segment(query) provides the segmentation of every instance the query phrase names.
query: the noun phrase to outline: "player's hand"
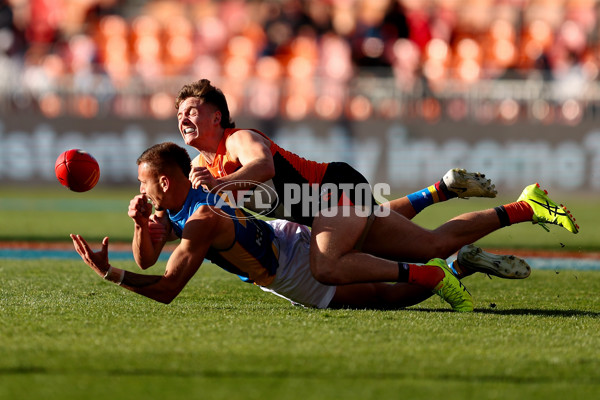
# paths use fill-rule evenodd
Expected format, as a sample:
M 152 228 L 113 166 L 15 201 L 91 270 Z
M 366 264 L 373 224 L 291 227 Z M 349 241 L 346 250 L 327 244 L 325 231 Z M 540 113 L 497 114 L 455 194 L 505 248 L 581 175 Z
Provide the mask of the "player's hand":
M 150 203 L 148 203 L 148 199 L 146 195 L 141 194 L 134 197 L 130 202 L 128 211 L 128 215 L 134 220 L 137 225 L 144 225 L 148 223 L 149 218 L 152 213 L 152 207 Z
M 151 239 L 153 243 L 162 243 L 166 242 L 168 237 L 169 231 L 168 227 L 162 219 L 153 214 L 150 218 L 148 224 L 149 231 Z
M 208 190 L 210 190 L 219 184 L 219 182 L 210 172 L 207 168 L 203 167 L 192 167 L 189 176 L 189 180 L 191 181 L 193 189 L 197 189 L 201 186 L 203 186 Z
M 70 234 L 70 236 L 73 241 L 75 249 L 85 263 L 97 273 L 100 277 L 104 277 L 109 268 L 108 249 L 108 237 L 105 237 L 102 242 L 102 246 L 101 250 L 97 252 L 93 252 L 86 241 L 79 235 Z

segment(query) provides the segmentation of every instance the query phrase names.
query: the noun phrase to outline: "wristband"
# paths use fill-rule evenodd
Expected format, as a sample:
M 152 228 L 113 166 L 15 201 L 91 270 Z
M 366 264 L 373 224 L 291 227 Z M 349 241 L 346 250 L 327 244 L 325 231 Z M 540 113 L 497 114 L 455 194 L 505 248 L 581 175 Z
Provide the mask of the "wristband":
M 119 276 L 116 282 L 115 283 L 120 286 L 122 283 L 124 278 L 125 272 L 124 270 L 120 269 L 119 270 Z
M 103 278 L 104 280 L 108 280 L 109 275 L 110 275 L 113 269 L 113 268 L 109 263 L 109 267 L 106 272 Z
M 112 282 L 118 284 L 116 285 L 121 285 L 122 282 L 124 278 L 125 272 L 124 270 L 120 269 L 117 268 L 118 274 L 119 274 L 116 280 L 110 279 L 109 279 L 111 275 L 115 269 L 110 264 L 109 267 L 105 275 L 104 274 L 104 279 Z

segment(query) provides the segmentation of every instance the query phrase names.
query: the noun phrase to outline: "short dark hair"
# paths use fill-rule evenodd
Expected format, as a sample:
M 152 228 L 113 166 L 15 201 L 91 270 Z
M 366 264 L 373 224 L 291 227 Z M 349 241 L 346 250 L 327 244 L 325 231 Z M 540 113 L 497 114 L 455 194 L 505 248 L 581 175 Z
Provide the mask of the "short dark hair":
M 164 174 L 171 171 L 175 168 L 179 168 L 183 174 L 187 177 L 191 170 L 191 160 L 187 151 L 183 148 L 172 142 L 164 142 L 152 146 L 144 151 L 137 160 L 137 165 L 144 163 L 148 164 L 153 171 L 158 174 Z
M 225 129 L 230 128 L 235 128 L 235 123 L 231 118 L 226 98 L 222 91 L 210 83 L 206 78 L 192 83 L 184 85 L 180 90 L 175 101 L 175 108 L 178 109 L 181 103 L 188 98 L 193 97 L 200 99 L 204 105 L 205 102 L 216 107 L 221 114 L 221 127 Z

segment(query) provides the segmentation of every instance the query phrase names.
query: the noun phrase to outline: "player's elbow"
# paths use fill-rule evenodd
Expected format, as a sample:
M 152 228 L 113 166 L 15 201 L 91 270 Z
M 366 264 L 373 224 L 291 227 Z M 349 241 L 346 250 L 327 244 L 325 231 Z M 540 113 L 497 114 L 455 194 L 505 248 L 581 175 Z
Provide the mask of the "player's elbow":
M 264 165 L 262 169 L 263 177 L 262 175 L 262 180 L 263 182 L 267 180 L 272 179 L 275 175 L 275 167 L 272 161 L 264 163 Z
M 167 305 L 171 303 L 178 295 L 180 291 L 164 290 L 158 294 L 154 296 L 153 295 L 153 299 L 159 302 Z
M 151 264 L 146 263 L 138 261 L 136 261 L 136 262 L 138 266 L 141 270 L 146 270 L 152 266 Z
M 167 295 L 157 298 L 156 300 L 163 304 L 168 305 L 178 296 L 175 295 Z
M 140 269 L 145 270 L 155 265 L 157 259 L 156 259 L 149 257 L 142 257 L 144 256 L 134 254 L 134 258 L 136 262 L 136 263 Z
M 168 279 L 163 278 L 163 287 L 161 292 L 157 300 L 164 304 L 170 304 L 179 294 L 182 290 L 185 285 L 182 285 L 178 282 L 171 281 Z
M 141 262 L 143 263 L 138 263 L 138 265 L 142 270 L 146 270 L 153 266 L 155 264 L 153 263 L 145 263 Z

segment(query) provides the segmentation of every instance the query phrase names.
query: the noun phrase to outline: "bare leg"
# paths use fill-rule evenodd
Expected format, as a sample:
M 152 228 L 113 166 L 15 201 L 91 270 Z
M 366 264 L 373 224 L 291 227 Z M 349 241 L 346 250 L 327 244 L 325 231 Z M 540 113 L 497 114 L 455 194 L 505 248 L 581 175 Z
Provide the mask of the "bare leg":
M 360 253 L 353 248 L 366 224 L 366 218 L 357 216 L 354 207 L 349 207 L 342 214 L 341 210 L 334 216 L 319 216 L 315 218 L 312 229 L 310 263 L 312 272 L 316 279 L 325 284 L 341 285 L 370 282 L 395 282 L 398 276 L 398 266 L 397 261 L 426 263 L 431 258 L 447 258 L 466 244 L 472 243 L 478 239 L 501 227 L 497 214 L 493 209 L 474 212 L 461 215 L 449 221 L 433 231 L 425 229 L 413 223 L 405 217 L 393 212 L 388 217 L 376 217 Z
M 380 205 L 383 207 L 386 207 L 407 218 L 407 219 L 411 219 L 415 217 L 417 213 L 407 197 L 400 198 L 389 201 Z
M 359 217 L 353 214 L 353 216 L 345 216 L 339 215 L 331 217 L 320 216 L 316 217 L 312 226 L 310 260 L 312 274 L 320 282 L 333 285 L 342 285 L 354 283 L 377 282 L 392 282 L 397 280 L 398 274 L 398 266 L 397 262 L 381 258 L 362 252 L 354 251 L 353 249 L 367 222 L 365 217 Z M 353 206 L 350 211 L 354 211 Z
M 376 218 L 363 245 L 363 251 L 382 257 L 409 262 L 426 262 L 432 258 L 448 258 L 463 246 L 472 243 L 494 231 L 502 227 L 494 209 L 485 210 L 467 213 L 457 216 L 434 230 L 427 230 L 413 223 L 394 213 L 387 217 Z

